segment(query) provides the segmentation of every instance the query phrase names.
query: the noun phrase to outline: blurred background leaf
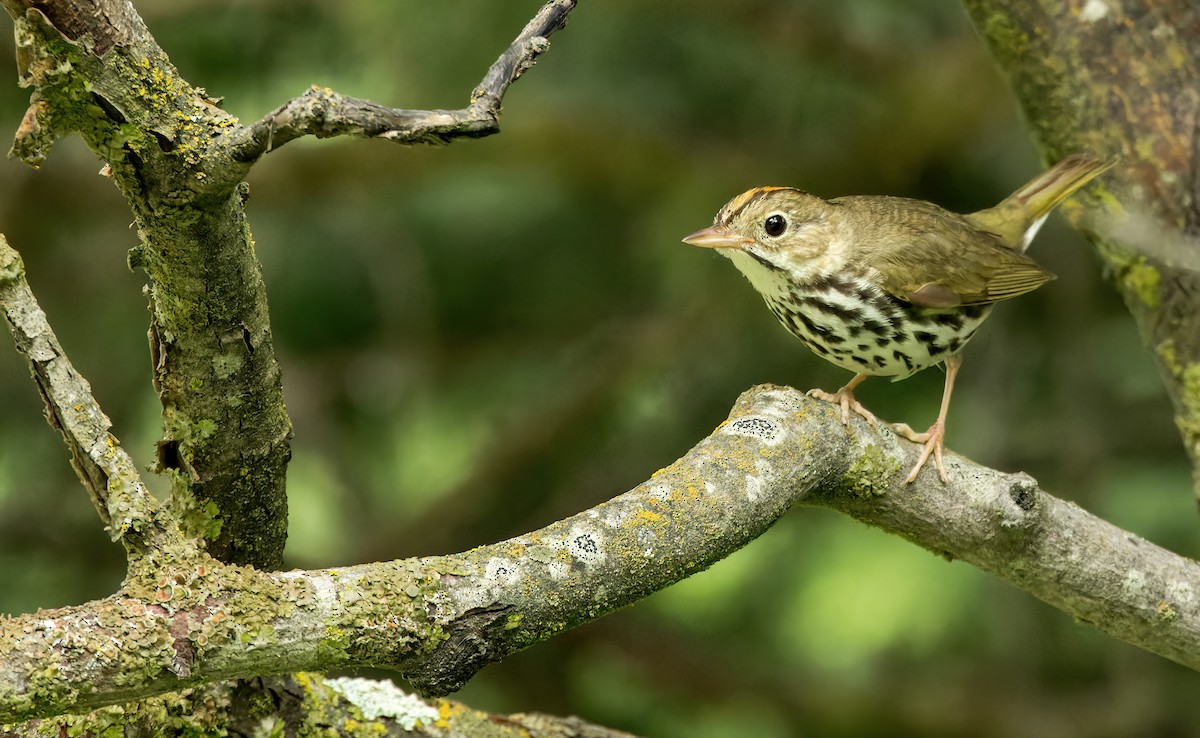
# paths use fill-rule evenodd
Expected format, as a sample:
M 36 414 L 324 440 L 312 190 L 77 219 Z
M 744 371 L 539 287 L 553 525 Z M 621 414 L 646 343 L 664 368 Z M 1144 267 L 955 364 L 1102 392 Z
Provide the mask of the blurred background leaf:
M 792 184 L 822 195 L 881 193 L 920 197 L 963 211 L 994 204 L 1041 168 L 1012 99 L 958 6 L 941 1 L 584 2 L 538 67 L 508 93 L 501 136 L 434 149 L 345 140 L 298 142 L 265 158 L 251 174 L 250 218 L 267 279 L 288 404 L 296 425 L 288 563 L 302 568 L 455 551 L 530 530 L 624 491 L 680 455 L 722 420 L 740 390 L 765 382 L 834 389 L 848 377 L 788 337 L 726 261 L 678 242 L 749 185 Z M 1104 736 L 1196 734 L 1197 674 L 1098 634 L 1009 586 L 831 513 L 800 508 L 744 551 L 641 604 L 486 669 L 460 696 L 486 710 L 566 712 L 649 736 L 942 735 Z M 1046 487 L 1132 531 L 1189 556 L 1198 552 L 1189 470 L 1153 367 L 1087 245 L 1054 220 L 1033 249 L 1060 280 L 998 310 L 968 350 L 950 420 L 950 446 L 984 464 L 1033 473 Z M 538 6 L 480 0 L 320 3 L 310 0 L 146 0 L 137 5 L 181 72 L 249 122 L 314 83 L 404 108 L 460 107 L 485 69 Z M 61 338 L 136 459 L 149 464 L 159 421 L 146 358 L 144 276 L 126 270 L 124 252 L 136 243 L 127 208 L 78 140 L 65 141 L 40 172 L 0 162 L 0 228 L 25 257 L 31 282 Z M 7 337 L 0 341 L 0 612 L 16 613 L 108 595 L 123 577 L 121 549 L 108 543 Z M 900 384 L 869 381 L 859 395 L 881 417 L 922 426 L 936 415 L 942 377 L 932 370 Z M 0 86 L 4 128 L 15 131 L 28 96 L 12 84 Z

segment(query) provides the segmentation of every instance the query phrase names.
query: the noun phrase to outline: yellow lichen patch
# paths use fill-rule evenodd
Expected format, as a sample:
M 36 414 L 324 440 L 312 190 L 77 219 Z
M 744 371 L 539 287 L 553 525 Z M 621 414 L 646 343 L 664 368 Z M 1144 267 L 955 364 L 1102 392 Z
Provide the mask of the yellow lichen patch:
M 463 708 L 461 704 L 451 702 L 444 700 L 437 700 L 438 717 L 434 726 L 442 730 L 450 728 L 450 720 L 463 712 Z
M 640 510 L 633 515 L 634 521 L 644 521 L 653 523 L 657 523 L 662 519 L 662 515 L 648 510 Z

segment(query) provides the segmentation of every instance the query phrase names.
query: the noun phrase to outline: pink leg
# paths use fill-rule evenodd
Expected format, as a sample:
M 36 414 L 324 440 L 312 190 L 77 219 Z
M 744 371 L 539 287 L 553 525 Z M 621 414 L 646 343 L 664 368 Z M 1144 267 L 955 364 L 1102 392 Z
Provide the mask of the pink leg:
M 955 378 L 961 364 L 961 358 L 956 355 L 945 360 L 946 378 L 941 407 L 937 421 L 924 433 L 917 433 L 909 426 L 903 423 L 893 425 L 894 431 L 911 441 L 924 444 L 921 455 L 905 481 L 907 485 L 916 479 L 918 474 L 932 454 L 942 483 L 948 483 L 948 477 L 943 464 L 943 454 L 945 430 L 945 423 Z

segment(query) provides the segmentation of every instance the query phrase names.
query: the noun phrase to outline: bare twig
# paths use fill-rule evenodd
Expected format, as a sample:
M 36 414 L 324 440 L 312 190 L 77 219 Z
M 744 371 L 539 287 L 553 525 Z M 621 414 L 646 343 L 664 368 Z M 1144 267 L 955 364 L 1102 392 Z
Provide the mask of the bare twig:
M 344 96 L 326 88 L 313 87 L 247 128 L 241 128 L 230 134 L 229 147 L 235 161 L 250 162 L 294 139 L 308 134 L 321 138 L 346 135 L 368 138 L 378 137 L 404 144 L 443 144 L 460 137 L 479 138 L 498 132 L 501 105 L 506 89 L 524 73 L 548 47 L 547 37 L 564 26 L 577 0 L 551 0 L 535 16 L 489 69 L 473 92 L 468 107 L 457 110 L 409 110 L 393 108 L 368 101 Z
M 152 594 L 126 590 L 98 602 L 0 621 L 0 643 L 8 653 L 0 663 L 0 719 L 22 719 L 137 699 L 199 682 L 293 670 L 373 665 L 397 668 L 424 694 L 443 694 L 458 687 L 484 666 L 563 630 L 613 611 L 704 568 L 752 540 L 795 504 L 830 507 L 1002 577 L 1084 622 L 1191 668 L 1200 670 L 1200 566 L 1046 494 L 1025 474 L 1004 474 L 953 456 L 946 460 L 952 483 L 943 485 L 932 470 L 907 487 L 902 480 L 918 449 L 888 431 L 857 420 L 847 432 L 834 408 L 791 389 L 764 386 L 742 395 L 728 421 L 681 459 L 624 495 L 534 532 L 460 554 L 321 570 L 271 574 L 217 564 L 162 581 Z
M 160 520 L 158 505 L 146 489 L 132 460 L 109 431 L 111 423 L 94 398 L 88 383 L 69 362 L 27 283 L 19 255 L 0 234 L 0 306 L 18 349 L 29 362 L 34 380 L 45 403 L 48 423 L 61 432 L 71 454 L 72 464 L 114 541 L 125 537 L 127 544 L 139 543 L 158 548 L 166 543 L 160 536 L 179 537 L 179 532 L 173 524 Z

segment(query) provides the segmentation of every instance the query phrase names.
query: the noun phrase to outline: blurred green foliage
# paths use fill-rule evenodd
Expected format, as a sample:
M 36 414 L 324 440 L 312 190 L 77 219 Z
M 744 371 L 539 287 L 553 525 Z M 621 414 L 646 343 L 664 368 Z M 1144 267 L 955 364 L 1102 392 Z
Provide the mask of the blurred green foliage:
M 296 424 L 288 562 L 305 567 L 454 551 L 533 529 L 626 490 L 678 456 L 721 421 L 740 390 L 764 382 L 833 389 L 847 378 L 787 336 L 727 262 L 678 242 L 749 185 L 792 184 L 823 195 L 885 193 L 925 198 L 965 211 L 995 203 L 1040 168 L 1012 100 L 958 6 L 941 1 L 583 2 L 537 67 L 508 94 L 501 136 L 435 149 L 346 140 L 297 142 L 267 156 L 251 175 L 250 217 L 268 283 L 289 408 Z M 461 695 L 478 708 L 568 713 L 650 736 L 939 735 L 1107 736 L 1195 734 L 1197 674 L 1103 636 L 1001 582 L 825 511 L 798 509 L 744 551 L 643 603 L 486 669 Z M 1026 470 L 1060 494 L 1157 543 L 1194 556 L 1197 530 L 1186 463 L 1152 365 L 1087 246 L 1061 225 L 1045 229 L 1033 251 L 1061 279 L 999 310 L 968 350 L 950 418 L 950 446 L 989 466 Z M 403 108 L 460 107 L 489 64 L 538 6 L 535 2 L 369 2 L 148 0 L 137 5 L 181 72 L 248 122 L 315 83 Z M 140 464 L 151 459 L 159 412 L 149 381 L 143 275 L 126 271 L 124 252 L 136 243 L 127 208 L 77 139 L 61 143 L 41 172 L 0 162 L 0 228 L 25 256 L 31 282 L 63 342 Z M 106 540 L 7 338 L 0 341 L 0 613 L 77 602 L 111 593 L 123 576 L 121 551 Z M 920 426 L 935 416 L 942 378 L 932 370 L 899 385 L 869 381 L 859 395 L 879 416 Z M 15 131 L 28 97 L 12 83 L 0 87 L 0 121 Z

